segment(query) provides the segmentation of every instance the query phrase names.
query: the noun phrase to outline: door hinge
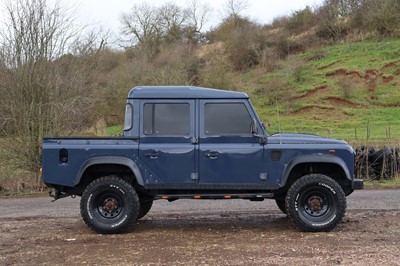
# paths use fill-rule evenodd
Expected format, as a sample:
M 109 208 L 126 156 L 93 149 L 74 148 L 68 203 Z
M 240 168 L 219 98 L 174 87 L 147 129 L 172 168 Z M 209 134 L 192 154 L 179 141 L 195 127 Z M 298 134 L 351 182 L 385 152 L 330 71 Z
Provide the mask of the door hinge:
M 191 177 L 192 180 L 198 180 L 198 174 L 196 173 L 191 173 L 190 177 Z
M 268 174 L 266 173 L 260 173 L 259 178 L 260 176 L 260 179 L 264 181 L 267 180 L 268 176 Z

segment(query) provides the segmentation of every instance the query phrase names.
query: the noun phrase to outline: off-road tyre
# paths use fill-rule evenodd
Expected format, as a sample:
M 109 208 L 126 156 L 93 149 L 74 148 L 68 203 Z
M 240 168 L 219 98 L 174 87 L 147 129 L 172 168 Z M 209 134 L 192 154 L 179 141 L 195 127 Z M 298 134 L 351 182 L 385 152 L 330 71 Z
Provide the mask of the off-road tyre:
M 140 201 L 140 209 L 138 214 L 137 219 L 140 219 L 144 217 L 150 210 L 153 204 L 153 200 L 143 200 L 145 201 Z
M 114 234 L 123 233 L 131 230 L 137 219 L 140 207 L 139 198 L 134 188 L 126 181 L 116 176 L 106 176 L 95 180 L 86 187 L 81 198 L 80 205 L 81 215 L 87 226 L 96 232 L 102 234 Z
M 312 174 L 301 177 L 290 187 L 286 196 L 286 210 L 290 219 L 296 226 L 302 230 L 311 232 L 330 231 L 332 230 L 341 222 L 346 210 L 346 196 L 341 186 L 333 179 L 327 176 L 320 174 Z
M 275 198 L 275 201 L 279 209 L 285 214 L 287 214 L 286 206 L 286 202 L 285 198 Z

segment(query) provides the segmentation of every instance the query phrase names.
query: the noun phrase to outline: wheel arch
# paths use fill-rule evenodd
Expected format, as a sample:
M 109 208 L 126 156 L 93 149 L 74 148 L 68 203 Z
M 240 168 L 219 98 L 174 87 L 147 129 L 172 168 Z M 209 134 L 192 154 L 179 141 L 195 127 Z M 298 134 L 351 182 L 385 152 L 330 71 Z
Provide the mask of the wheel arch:
M 351 183 L 352 177 L 345 162 L 341 158 L 333 156 L 315 155 L 308 155 L 295 158 L 289 163 L 285 170 L 282 180 L 281 186 L 286 190 L 298 179 L 302 176 L 309 174 L 317 173 L 326 175 L 332 178 L 338 182 L 342 187 L 347 196 L 352 192 L 351 187 Z
M 138 166 L 132 159 L 125 157 L 107 156 L 102 157 L 96 157 L 88 159 L 81 167 L 76 177 L 74 184 L 77 186 L 82 183 L 87 176 L 89 172 L 94 172 L 94 170 L 99 170 L 95 172 L 103 173 L 106 175 L 112 174 L 117 168 L 123 173 L 130 172 L 133 176 L 135 182 L 140 186 L 144 186 L 144 182 L 142 174 Z

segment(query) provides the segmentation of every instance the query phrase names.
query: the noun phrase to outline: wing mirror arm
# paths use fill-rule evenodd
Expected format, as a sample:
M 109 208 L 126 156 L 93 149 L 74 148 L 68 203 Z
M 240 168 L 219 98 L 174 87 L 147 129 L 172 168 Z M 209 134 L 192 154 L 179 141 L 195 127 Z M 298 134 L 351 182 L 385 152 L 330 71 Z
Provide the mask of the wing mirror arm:
M 263 145 L 265 145 L 267 142 L 266 136 L 261 134 L 258 134 L 258 131 L 257 122 L 255 118 L 253 118 L 251 126 L 251 131 L 254 137 L 258 138 L 259 140 L 260 138 L 260 143 Z
M 263 145 L 267 144 L 267 138 L 263 135 L 257 134 L 253 134 L 253 136 L 260 139 L 260 143 Z

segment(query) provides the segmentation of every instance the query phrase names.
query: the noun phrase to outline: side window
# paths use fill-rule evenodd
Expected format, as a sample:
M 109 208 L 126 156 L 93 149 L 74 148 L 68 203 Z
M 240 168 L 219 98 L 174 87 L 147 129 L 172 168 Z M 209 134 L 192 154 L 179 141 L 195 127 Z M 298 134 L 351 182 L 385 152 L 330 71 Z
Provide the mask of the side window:
M 144 129 L 143 133 L 146 135 L 150 135 L 177 136 L 186 136 L 190 134 L 190 108 L 189 104 L 185 103 L 148 103 L 144 105 L 144 113 L 143 117 L 144 121 Z
M 204 123 L 205 131 L 205 135 L 247 135 L 251 134 L 252 119 L 246 107 L 243 103 L 206 103 L 205 106 Z
M 125 115 L 124 125 L 124 129 L 125 131 L 130 130 L 133 126 L 133 109 L 132 105 L 128 103 L 126 106 Z

